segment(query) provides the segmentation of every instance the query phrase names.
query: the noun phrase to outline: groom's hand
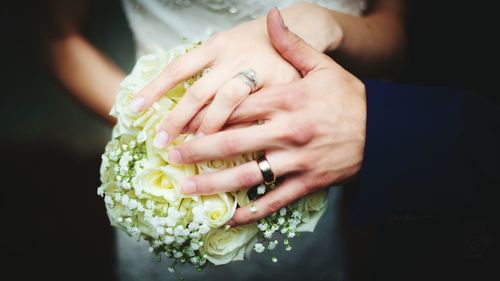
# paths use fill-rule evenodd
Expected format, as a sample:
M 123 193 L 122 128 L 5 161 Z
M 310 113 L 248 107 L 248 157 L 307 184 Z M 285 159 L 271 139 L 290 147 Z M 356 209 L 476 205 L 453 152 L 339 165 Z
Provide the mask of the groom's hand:
M 169 160 L 174 163 L 192 163 L 212 159 L 221 159 L 236 155 L 257 151 L 264 151 L 274 174 L 278 177 L 285 177 L 284 181 L 277 187 L 253 203 L 257 211 L 251 212 L 249 206 L 238 208 L 229 225 L 245 224 L 267 216 L 285 206 L 311 193 L 351 178 L 361 167 L 365 141 L 366 112 L 365 89 L 363 83 L 348 72 L 330 58 L 312 48 L 285 26 L 277 9 L 273 9 L 268 15 L 267 21 L 269 37 L 273 45 L 280 54 L 301 72 L 303 79 L 282 86 L 265 88 L 247 98 L 231 115 L 230 123 L 243 123 L 264 120 L 264 124 L 229 130 L 195 139 L 176 148 L 169 153 Z M 264 181 L 257 162 L 253 161 L 234 168 L 227 169 L 190 178 L 182 183 L 182 192 L 192 194 L 207 194 L 249 188 Z

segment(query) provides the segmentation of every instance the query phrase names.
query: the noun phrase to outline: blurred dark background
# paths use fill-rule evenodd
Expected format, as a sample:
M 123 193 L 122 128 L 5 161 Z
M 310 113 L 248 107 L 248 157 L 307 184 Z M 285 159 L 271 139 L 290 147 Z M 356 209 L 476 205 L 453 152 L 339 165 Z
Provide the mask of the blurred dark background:
M 3 150 L 0 196 L 0 213 L 3 219 L 0 235 L 2 263 L 0 276 L 15 276 L 7 280 L 111 280 L 115 279 L 113 234 L 105 213 L 104 205 L 96 193 L 101 152 L 110 134 L 110 126 L 74 101 L 57 82 L 45 64 L 40 27 L 47 22 L 43 1 L 7 1 L 0 3 L 0 27 L 2 63 L 0 74 L 2 89 L 0 108 L 0 146 Z M 499 224 L 494 216 L 456 216 L 415 219 L 400 213 L 367 226 L 351 226 L 345 235 L 352 248 L 349 259 L 351 275 L 359 280 L 375 276 L 377 280 L 416 280 L 417 276 L 426 280 L 497 280 L 500 275 L 495 267 L 499 260 L 498 244 Z M 474 89 L 488 98 L 498 100 L 498 90 L 492 90 L 497 79 L 495 71 L 489 71 L 491 66 L 496 67 L 498 49 L 491 41 L 497 35 L 494 12 L 490 2 L 454 1 L 412 1 L 409 22 L 409 60 L 399 79 L 403 82 L 452 85 Z M 92 1 L 85 31 L 90 41 L 109 56 L 126 72 L 130 71 L 135 58 L 133 40 L 119 1 Z

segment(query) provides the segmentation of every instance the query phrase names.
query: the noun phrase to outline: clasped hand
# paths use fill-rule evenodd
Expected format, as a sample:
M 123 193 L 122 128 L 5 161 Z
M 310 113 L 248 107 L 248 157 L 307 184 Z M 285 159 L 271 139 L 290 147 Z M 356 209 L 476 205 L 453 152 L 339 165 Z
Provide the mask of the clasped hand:
M 262 52 L 276 52 L 279 56 L 265 66 L 255 66 L 258 74 L 270 71 L 280 78 L 276 80 L 269 79 L 258 86 L 259 90 L 252 94 L 236 86 L 235 80 L 227 77 L 223 70 L 213 70 L 194 84 L 160 127 L 155 143 L 159 146 L 166 146 L 170 140 L 169 136 L 174 136 L 184 130 L 192 130 L 201 132 L 198 137 L 169 151 L 169 161 L 174 164 L 199 162 L 206 160 L 220 159 L 257 151 L 264 151 L 275 175 L 284 178 L 280 185 L 254 202 L 256 211 L 247 206 L 238 208 L 228 225 L 246 224 L 264 217 L 311 193 L 351 178 L 361 167 L 365 141 L 366 113 L 365 91 L 363 83 L 327 56 L 313 48 L 286 27 L 278 10 L 274 9 L 267 14 L 267 31 L 269 38 L 267 42 L 269 48 L 259 47 Z M 212 173 L 208 173 L 189 178 L 182 182 L 182 192 L 189 194 L 208 194 L 233 191 L 252 187 L 264 181 L 256 161 L 252 161 L 236 167 Z M 177 77 L 176 68 L 188 60 L 182 57 L 174 63 L 174 67 L 152 82 L 135 105 L 138 111 L 154 102 L 147 94 L 154 95 L 152 89 L 167 89 L 180 82 L 167 77 Z M 208 64 L 203 54 L 216 46 L 194 49 L 192 56 L 197 57 L 202 64 L 182 65 L 184 71 L 195 73 Z M 204 88 L 213 90 L 210 95 L 196 96 L 197 91 Z M 211 97 L 213 101 L 209 108 L 203 107 Z M 219 132 L 223 126 L 230 128 Z M 257 122 L 262 124 L 248 126 Z M 222 88 L 215 92 L 223 84 Z

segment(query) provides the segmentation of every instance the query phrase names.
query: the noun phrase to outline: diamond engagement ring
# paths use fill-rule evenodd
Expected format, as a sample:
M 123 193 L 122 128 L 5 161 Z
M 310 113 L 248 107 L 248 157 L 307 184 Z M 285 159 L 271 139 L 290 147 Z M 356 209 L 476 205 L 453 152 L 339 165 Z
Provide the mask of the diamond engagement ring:
M 256 72 L 251 68 L 249 68 L 236 74 L 234 77 L 239 77 L 243 82 L 244 83 L 250 87 L 251 91 L 250 93 L 252 93 L 256 90 L 257 84 L 257 79 Z

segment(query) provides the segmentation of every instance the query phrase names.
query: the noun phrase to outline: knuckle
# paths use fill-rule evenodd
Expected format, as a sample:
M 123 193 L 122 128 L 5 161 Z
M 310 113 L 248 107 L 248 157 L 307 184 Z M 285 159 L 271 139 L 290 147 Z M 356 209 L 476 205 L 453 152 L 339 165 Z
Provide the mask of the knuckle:
M 256 182 L 257 178 L 254 172 L 247 170 L 241 172 L 238 178 L 239 184 L 240 186 L 238 187 L 248 187 L 253 186 Z
M 238 150 L 240 145 L 240 141 L 239 140 L 236 136 L 232 136 L 228 135 L 229 136 L 226 136 L 222 139 L 221 144 L 222 145 L 221 149 L 225 155 L 231 155 L 237 153 Z
M 313 166 L 314 161 L 313 156 L 308 153 L 305 153 L 299 157 L 298 161 L 295 162 L 297 166 L 296 167 L 297 171 L 309 171 Z
M 176 77 L 182 74 L 183 69 L 183 65 L 181 60 L 179 59 L 177 59 L 168 64 L 164 71 L 164 74 L 167 76 L 172 77 Z
M 232 108 L 235 108 L 239 103 L 240 97 L 241 96 L 237 93 L 242 91 L 234 86 L 225 86 L 219 91 L 218 95 L 225 106 Z
M 304 145 L 310 142 L 313 136 L 313 125 L 308 122 L 304 120 L 291 120 L 286 127 L 285 134 L 285 139 L 290 142 L 297 145 Z
M 303 102 L 304 96 L 305 94 L 301 91 L 297 91 L 295 92 L 289 92 L 284 95 L 283 102 L 284 106 L 286 110 L 291 110 L 295 108 L 300 107 Z
M 199 192 L 203 194 L 210 194 L 214 192 L 215 190 L 214 186 L 213 186 L 212 182 L 209 177 L 204 177 L 203 180 L 198 181 L 196 184 L 198 191 Z
M 213 35 L 207 42 L 207 44 L 211 47 L 218 49 L 225 48 L 228 42 L 228 39 L 224 32 L 223 32 Z
M 306 183 L 301 179 L 297 179 L 297 185 L 295 189 L 299 199 L 309 194 L 310 192 L 310 191 Z
M 198 159 L 197 154 L 193 148 L 188 145 L 185 145 L 185 146 L 178 148 L 179 154 L 180 152 L 181 157 L 184 162 L 198 162 Z
M 281 199 L 277 198 L 275 198 L 273 199 L 267 203 L 267 208 L 268 210 L 271 214 L 274 213 L 278 212 L 283 206 Z
M 201 90 L 199 90 L 195 88 L 190 88 L 188 91 L 187 95 L 191 100 L 192 102 L 197 104 L 204 103 L 205 101 L 205 93 Z
M 178 118 L 172 118 L 167 120 L 169 121 L 168 122 L 165 127 L 166 127 L 167 130 L 170 129 L 170 131 L 179 131 L 183 129 L 184 125 Z
M 242 214 L 239 212 L 235 213 L 234 217 L 233 215 L 233 220 L 236 222 L 240 225 L 251 223 L 254 219 L 255 221 L 254 216 L 250 211 L 246 211 L 247 215 Z

